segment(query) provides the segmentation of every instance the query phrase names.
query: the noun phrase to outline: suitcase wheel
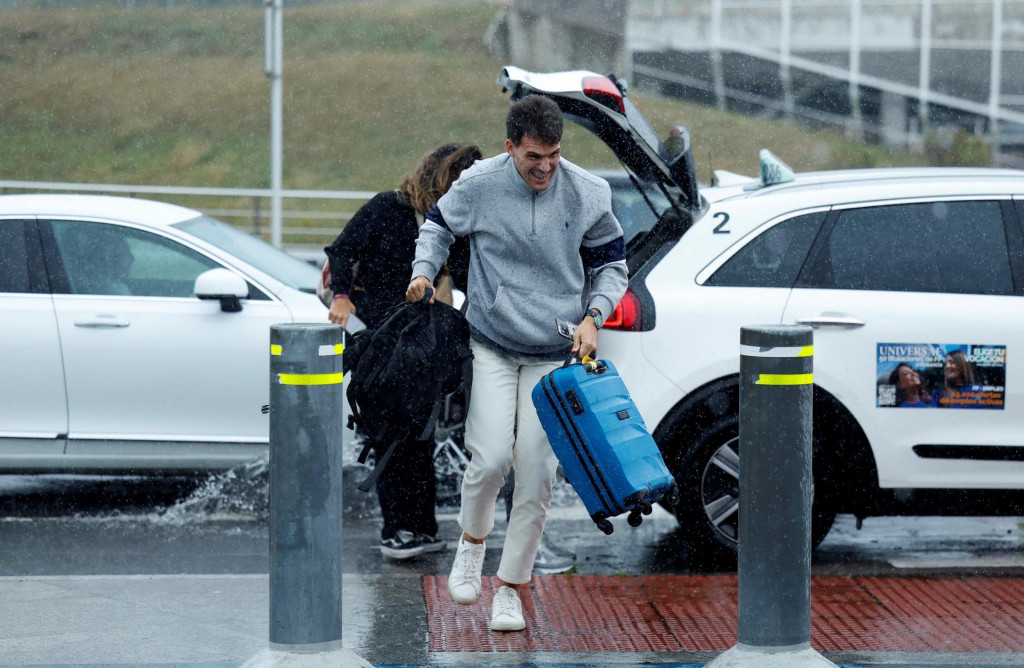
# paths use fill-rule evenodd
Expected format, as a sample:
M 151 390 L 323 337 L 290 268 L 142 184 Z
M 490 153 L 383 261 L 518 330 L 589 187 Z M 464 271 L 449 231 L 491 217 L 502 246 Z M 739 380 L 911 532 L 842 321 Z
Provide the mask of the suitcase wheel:
M 674 481 L 666 497 L 667 506 L 674 507 L 681 501 L 681 493 L 677 485 Z
M 596 522 L 597 526 L 601 531 L 607 535 L 613 534 L 614 528 L 611 522 L 607 519 L 602 519 Z
M 627 520 L 628 524 L 633 527 L 639 527 L 642 523 L 643 519 L 640 513 L 633 511 L 628 515 Z
M 644 515 L 649 515 L 653 512 L 653 507 L 651 503 L 645 499 L 638 502 L 637 506 L 640 512 Z

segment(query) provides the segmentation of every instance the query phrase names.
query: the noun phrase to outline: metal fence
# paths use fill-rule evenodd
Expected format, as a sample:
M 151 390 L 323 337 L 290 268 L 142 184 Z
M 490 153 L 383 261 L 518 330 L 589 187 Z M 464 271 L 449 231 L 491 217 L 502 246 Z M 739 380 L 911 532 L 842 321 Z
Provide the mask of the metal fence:
M 0 192 L 5 194 L 51 192 L 118 195 L 133 197 L 142 196 L 195 209 L 270 241 L 270 189 L 197 187 L 67 183 L 0 180 Z M 322 248 L 333 240 L 358 208 L 376 193 L 371 191 L 340 191 L 282 190 L 285 205 L 282 214 L 282 248 L 304 259 L 313 260 L 323 257 Z

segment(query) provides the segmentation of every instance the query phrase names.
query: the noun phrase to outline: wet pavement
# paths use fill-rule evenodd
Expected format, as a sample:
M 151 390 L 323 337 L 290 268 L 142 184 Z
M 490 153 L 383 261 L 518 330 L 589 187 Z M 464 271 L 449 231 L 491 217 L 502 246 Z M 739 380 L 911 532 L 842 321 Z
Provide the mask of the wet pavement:
M 243 495 L 232 493 L 230 508 L 212 501 L 216 494 L 187 496 L 188 484 L 167 497 L 186 494 L 184 503 L 147 504 L 147 491 L 131 504 L 132 484 L 118 492 L 101 479 L 95 487 L 118 498 L 99 502 L 70 483 L 50 500 L 44 492 L 0 494 L 0 666 L 237 666 L 268 646 L 267 527 L 258 507 L 238 502 Z M 611 537 L 597 530 L 565 489 L 549 523 L 548 534 L 579 555 L 574 575 L 538 576 L 524 603 L 533 626 L 524 634 L 500 634 L 488 630 L 490 578 L 477 605 L 455 607 L 444 595 L 444 578 L 450 566 L 452 550 L 406 562 L 383 561 L 376 548 L 380 522 L 370 499 L 349 496 L 344 534 L 343 646 L 377 666 L 466 665 L 579 666 L 700 666 L 735 644 L 736 576 L 730 563 L 695 563 L 681 546 L 674 518 L 659 509 L 636 529 L 619 520 Z M 832 661 L 845 666 L 1024 666 L 1024 566 L 1019 518 L 869 518 L 858 532 L 853 518 L 842 517 L 816 554 L 813 561 L 812 645 Z M 453 546 L 458 534 L 453 507 L 440 511 L 441 537 Z M 484 573 L 494 573 L 499 550 L 489 549 Z M 59 505 L 81 493 L 71 513 Z M 490 544 L 500 545 L 501 521 Z

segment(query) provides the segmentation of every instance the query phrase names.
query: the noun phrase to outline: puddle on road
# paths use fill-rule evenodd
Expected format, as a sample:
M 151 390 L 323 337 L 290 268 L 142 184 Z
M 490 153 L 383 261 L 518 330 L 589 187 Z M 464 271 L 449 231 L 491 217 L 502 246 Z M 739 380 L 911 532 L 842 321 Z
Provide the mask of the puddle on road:
M 259 459 L 227 471 L 213 474 L 155 476 L 135 475 L 61 474 L 30 476 L 0 476 L 0 521 L 71 520 L 82 522 L 130 522 L 181 525 L 215 521 L 257 522 L 266 520 L 269 513 L 267 460 Z

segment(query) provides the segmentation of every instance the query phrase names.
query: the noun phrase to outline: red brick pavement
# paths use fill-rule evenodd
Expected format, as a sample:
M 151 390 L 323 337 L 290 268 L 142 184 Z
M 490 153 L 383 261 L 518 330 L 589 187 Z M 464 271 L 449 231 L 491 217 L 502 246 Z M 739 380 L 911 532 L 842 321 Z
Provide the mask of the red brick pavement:
M 736 644 L 737 578 L 733 575 L 592 576 L 535 576 L 532 587 L 522 593 L 527 629 L 524 633 L 496 633 L 489 629 L 491 600 L 498 586 L 496 578 L 485 578 L 480 600 L 468 607 L 453 603 L 447 592 L 445 576 L 426 576 L 423 583 L 430 635 L 430 652 L 637 652 L 725 650 Z M 1024 652 L 1024 580 L 1010 578 L 818 577 L 812 579 L 812 646 L 819 651 L 865 651 Z

